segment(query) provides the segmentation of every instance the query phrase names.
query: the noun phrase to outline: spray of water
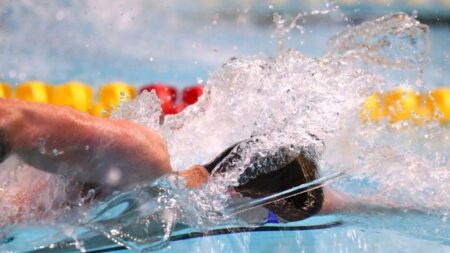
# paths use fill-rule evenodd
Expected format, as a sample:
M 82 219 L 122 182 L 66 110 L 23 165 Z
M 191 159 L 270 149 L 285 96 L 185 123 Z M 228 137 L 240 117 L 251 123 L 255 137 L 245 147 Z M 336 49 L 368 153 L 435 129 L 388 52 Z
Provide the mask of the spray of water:
M 204 164 L 229 145 L 254 135 L 264 134 L 267 138 L 250 148 L 249 153 L 269 154 L 282 145 L 289 144 L 311 147 L 322 155 L 321 168 L 323 176 L 335 171 L 348 171 L 351 179 L 338 183 L 335 187 L 345 189 L 348 193 L 364 192 L 380 199 L 380 203 L 395 203 L 400 206 L 439 210 L 448 210 L 448 179 L 447 156 L 442 148 L 447 146 L 443 140 L 448 139 L 444 128 L 437 126 L 423 128 L 408 126 L 405 122 L 400 130 L 384 124 L 376 125 L 364 125 L 359 122 L 357 111 L 362 99 L 373 91 L 389 87 L 390 83 L 379 75 L 371 74 L 369 66 L 391 69 L 396 68 L 420 71 L 427 61 L 429 47 L 426 27 L 406 14 L 396 13 L 360 25 L 338 34 L 330 40 L 327 54 L 318 59 L 307 58 L 298 51 L 282 49 L 276 58 L 256 57 L 232 58 L 209 78 L 204 94 L 197 104 L 188 108 L 182 114 L 167 117 L 162 125 L 156 126 L 156 114 L 146 112 L 127 118 L 156 129 L 167 141 L 173 166 L 179 169 L 183 169 L 193 164 Z M 203 190 L 207 197 L 197 194 L 194 202 L 209 210 L 223 208 L 228 199 L 224 194 L 229 186 L 237 185 L 239 176 L 248 165 L 250 154 L 244 154 L 245 159 L 234 170 L 212 180 Z M 136 104 L 150 104 L 150 108 L 154 108 L 159 104 L 157 99 L 143 95 Z M 354 187 L 357 180 L 370 182 L 365 186 Z M 280 34 L 287 30 L 279 21 Z M 138 111 L 143 107 L 132 109 Z

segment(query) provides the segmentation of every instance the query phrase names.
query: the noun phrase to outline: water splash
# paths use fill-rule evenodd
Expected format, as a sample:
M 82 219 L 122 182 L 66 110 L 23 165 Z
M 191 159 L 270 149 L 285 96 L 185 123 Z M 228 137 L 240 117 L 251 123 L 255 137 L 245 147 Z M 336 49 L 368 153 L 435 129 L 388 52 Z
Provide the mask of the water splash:
M 121 104 L 120 109 L 113 112 L 110 118 L 124 118 L 142 125 L 154 130 L 158 130 L 160 127 L 160 116 L 162 112 L 161 105 L 160 107 L 161 102 L 154 91 L 151 92 L 145 91 L 137 97 L 137 98 L 126 103 Z
M 195 163 L 204 163 L 216 155 L 227 146 L 255 134 L 265 134 L 259 143 L 248 149 L 248 153 L 242 154 L 244 158 L 235 170 L 231 171 L 220 177 L 216 177 L 200 191 L 189 196 L 197 208 L 186 208 L 194 211 L 191 217 L 208 217 L 212 220 L 211 214 L 223 209 L 230 202 L 230 197 L 225 193 L 230 186 L 239 184 L 238 179 L 250 161 L 250 155 L 256 152 L 266 155 L 277 150 L 281 145 L 310 146 L 319 153 L 323 148 L 322 140 L 334 135 L 341 127 L 338 123 L 347 113 L 349 117 L 354 114 L 353 110 L 367 87 L 358 85 L 363 81 L 368 84 L 377 85 L 380 79 L 354 68 L 345 62 L 333 61 L 327 58 L 319 59 L 310 59 L 295 51 L 284 51 L 278 58 L 254 58 L 232 59 L 211 77 L 205 90 L 205 94 L 198 103 L 179 115 L 167 117 L 164 123 L 157 129 L 167 141 L 173 164 L 176 168 L 183 168 Z M 147 117 L 129 119 L 146 124 Z M 197 223 L 195 227 L 206 222 L 202 219 L 194 219 Z
M 294 30 L 298 30 L 302 36 L 306 30 L 304 25 L 307 20 L 317 16 L 323 18 L 327 16 L 335 13 L 340 14 L 340 18 L 346 22 L 348 22 L 348 18 L 341 12 L 340 13 L 340 8 L 336 1 L 325 1 L 325 6 L 320 9 L 315 9 L 308 11 L 303 11 L 298 13 L 295 17 L 291 18 L 286 18 L 276 12 L 273 15 L 273 22 L 275 25 L 275 29 L 272 38 L 276 39 L 278 46 L 278 52 L 286 51 L 285 41 L 291 39 L 291 36 Z M 302 44 L 302 42 L 299 43 Z
M 422 24 L 414 18 L 404 13 L 393 13 L 375 20 L 365 22 L 355 27 L 342 32 L 331 38 L 328 43 L 327 54 L 344 58 L 348 61 L 353 62 L 361 61 L 370 64 L 382 65 L 391 68 L 406 68 L 419 69 L 429 62 L 429 55 L 430 45 L 428 35 L 428 26 Z
M 82 185 L 62 176 L 50 174 L 36 169 L 23 163 L 17 156 L 11 156 L 0 167 L 0 178 L 3 179 L 0 185 L 0 211 L 2 214 L 0 218 L 0 226 L 22 223 L 36 224 L 54 224 L 63 221 L 76 221 L 78 215 L 83 212 L 94 200 L 95 190 L 91 189 L 84 193 Z
M 407 86 L 412 78 L 412 85 L 420 89 L 423 88 L 424 80 L 424 68 L 429 61 L 430 49 L 430 43 L 428 33 L 429 28 L 412 17 L 404 13 L 394 13 L 382 17 L 372 21 L 367 21 L 355 27 L 342 32 L 334 36 L 328 41 L 327 54 L 353 63 L 368 69 L 373 72 L 384 76 L 392 80 L 394 88 L 400 83 Z M 417 79 L 413 79 L 414 75 Z
M 294 50 L 282 50 L 276 58 L 256 57 L 232 58 L 209 78 L 204 94 L 196 105 L 189 107 L 181 114 L 167 117 L 164 123 L 155 129 L 167 140 L 173 167 L 182 169 L 194 164 L 205 163 L 230 145 L 254 135 L 267 135 L 267 139 L 250 149 L 250 153 L 259 152 L 267 155 L 283 144 L 293 144 L 312 147 L 323 154 L 321 161 L 322 174 L 326 175 L 334 171 L 351 170 L 351 183 L 341 182 L 340 189 L 348 189 L 357 180 L 369 181 L 368 187 L 362 187 L 361 191 L 370 194 L 383 195 L 387 202 L 394 202 L 404 207 L 411 206 L 436 210 L 448 209 L 448 181 L 450 177 L 447 167 L 447 157 L 441 148 L 448 145 L 441 141 L 437 144 L 438 136 L 445 138 L 445 129 L 435 126 L 424 130 L 410 127 L 408 131 L 400 132 L 385 125 L 362 125 L 358 119 L 357 109 L 363 98 L 373 91 L 389 87 L 389 81 L 370 72 L 370 68 L 361 67 L 361 60 L 367 66 L 380 64 L 388 68 L 419 69 L 427 63 L 429 46 L 426 27 L 413 18 L 401 13 L 396 13 L 362 24 L 333 37 L 329 43 L 328 53 L 319 59 L 308 58 Z M 213 179 L 203 190 L 205 195 L 197 194 L 197 201 L 208 210 L 223 208 L 230 199 L 223 194 L 229 186 L 238 184 L 238 177 L 249 163 L 249 159 L 243 159 L 237 170 Z M 425 130 L 428 136 L 435 136 L 432 141 L 427 141 L 424 148 L 419 141 Z M 146 118 L 134 119 L 144 123 Z M 311 133 L 322 141 L 311 138 Z

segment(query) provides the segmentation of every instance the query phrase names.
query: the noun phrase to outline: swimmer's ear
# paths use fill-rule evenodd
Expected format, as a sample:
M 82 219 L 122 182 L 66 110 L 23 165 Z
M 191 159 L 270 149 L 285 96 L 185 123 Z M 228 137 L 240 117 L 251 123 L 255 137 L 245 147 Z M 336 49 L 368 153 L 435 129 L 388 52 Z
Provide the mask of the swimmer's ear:
M 239 142 L 232 145 L 225 150 L 221 153 L 218 156 L 208 163 L 204 165 L 203 165 L 209 173 L 213 173 L 212 172 L 217 165 L 227 157 L 230 153 L 240 142 Z

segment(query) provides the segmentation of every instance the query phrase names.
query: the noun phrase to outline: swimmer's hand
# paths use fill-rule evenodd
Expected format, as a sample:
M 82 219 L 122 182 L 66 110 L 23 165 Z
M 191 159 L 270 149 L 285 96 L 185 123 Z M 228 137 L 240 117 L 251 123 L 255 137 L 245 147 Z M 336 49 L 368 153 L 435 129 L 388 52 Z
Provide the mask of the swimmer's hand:
M 171 171 L 169 157 L 165 143 L 158 134 L 140 125 L 124 120 L 98 118 L 72 109 L 68 107 L 59 107 L 10 99 L 0 99 L 0 162 L 12 154 L 17 154 L 22 160 L 38 169 L 71 177 L 81 182 L 114 188 L 151 180 Z

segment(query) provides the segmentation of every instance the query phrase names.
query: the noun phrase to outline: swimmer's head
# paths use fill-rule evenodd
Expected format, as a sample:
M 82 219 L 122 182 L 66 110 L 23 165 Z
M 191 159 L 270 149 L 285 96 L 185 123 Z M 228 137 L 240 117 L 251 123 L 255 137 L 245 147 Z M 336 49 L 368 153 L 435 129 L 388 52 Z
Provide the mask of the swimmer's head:
M 302 153 L 297 157 L 286 165 L 278 169 L 266 174 L 261 174 L 246 183 L 235 188 L 244 196 L 254 198 L 258 198 L 286 190 L 295 186 L 310 182 L 318 178 L 317 165 L 314 159 Z M 323 193 L 321 188 L 317 188 L 298 195 L 277 201 L 266 205 L 268 209 L 275 213 L 280 217 L 288 221 L 293 221 L 305 219 L 319 212 L 323 201 Z
M 311 148 L 298 147 L 295 152 L 290 148 L 281 147 L 277 150 L 264 156 L 257 154 L 253 154 L 250 159 L 250 163 L 238 179 L 239 185 L 234 189 L 245 197 L 258 198 L 282 191 L 317 179 L 318 175 L 317 162 L 316 164 L 317 157 L 312 155 Z M 323 198 L 323 193 L 321 187 L 307 192 L 266 205 L 266 207 L 282 218 L 289 221 L 304 219 L 318 212 L 322 206 Z M 241 156 L 245 149 L 257 142 L 257 139 L 251 139 L 235 144 L 227 149 L 211 162 L 203 166 L 211 173 L 223 173 L 229 170 L 235 169 L 235 165 L 244 158 Z

